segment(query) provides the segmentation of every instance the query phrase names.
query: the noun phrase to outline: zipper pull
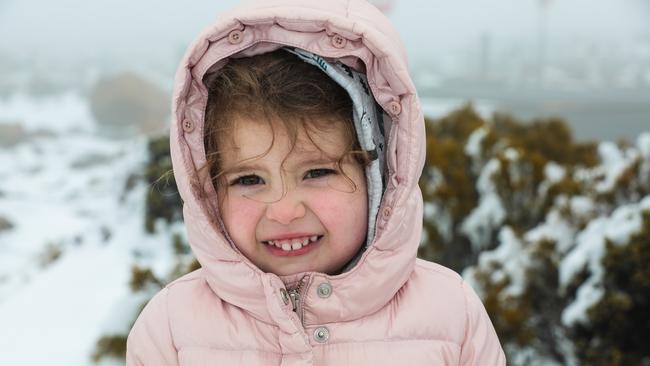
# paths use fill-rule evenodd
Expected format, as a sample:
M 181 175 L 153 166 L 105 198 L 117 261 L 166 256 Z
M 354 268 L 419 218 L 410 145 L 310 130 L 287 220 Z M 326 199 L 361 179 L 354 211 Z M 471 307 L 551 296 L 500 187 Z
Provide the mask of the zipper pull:
M 298 283 L 296 287 L 287 291 L 290 300 L 292 304 L 292 309 L 298 316 L 302 325 L 303 321 L 303 317 L 301 299 L 301 294 L 306 283 L 309 278 L 309 275 L 304 275 Z
M 295 312 L 297 310 L 300 297 L 299 293 L 294 289 L 288 291 L 289 297 L 292 304 L 293 309 L 291 309 Z

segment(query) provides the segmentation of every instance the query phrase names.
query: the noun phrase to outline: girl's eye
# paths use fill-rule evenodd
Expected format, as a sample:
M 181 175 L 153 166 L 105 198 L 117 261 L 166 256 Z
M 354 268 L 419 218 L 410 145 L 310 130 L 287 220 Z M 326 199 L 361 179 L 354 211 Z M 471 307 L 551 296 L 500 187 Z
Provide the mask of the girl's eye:
M 232 180 L 230 185 L 236 185 L 249 186 L 253 185 L 262 184 L 263 182 L 262 178 L 256 175 L 246 175 L 235 178 L 233 181 Z
M 308 171 L 305 175 L 305 179 L 311 179 L 318 178 L 334 174 L 337 172 L 333 169 L 325 168 L 321 168 L 319 169 L 312 169 Z

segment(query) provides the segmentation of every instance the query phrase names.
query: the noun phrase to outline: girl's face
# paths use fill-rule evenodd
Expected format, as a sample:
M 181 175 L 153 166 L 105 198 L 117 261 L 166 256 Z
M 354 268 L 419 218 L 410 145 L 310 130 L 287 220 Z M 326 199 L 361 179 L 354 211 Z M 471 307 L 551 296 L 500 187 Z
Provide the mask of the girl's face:
M 257 122 L 247 118 L 239 118 L 234 125 L 232 140 L 225 148 L 220 160 L 224 178 L 219 190 L 222 200 L 220 207 L 222 218 L 230 236 L 241 252 L 263 271 L 283 276 L 303 272 L 316 272 L 335 274 L 355 255 L 364 241 L 367 229 L 367 192 L 363 168 L 354 159 L 344 158 L 340 167 L 336 164 L 346 147 L 344 136 L 340 128 L 310 134 L 312 141 L 302 129 L 293 148 L 286 132 L 275 123 L 273 132 L 268 124 Z

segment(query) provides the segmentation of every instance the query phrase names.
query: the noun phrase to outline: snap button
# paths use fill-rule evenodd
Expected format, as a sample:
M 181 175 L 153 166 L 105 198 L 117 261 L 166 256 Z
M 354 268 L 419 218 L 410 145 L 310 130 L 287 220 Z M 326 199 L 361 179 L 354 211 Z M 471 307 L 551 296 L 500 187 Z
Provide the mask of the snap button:
M 338 49 L 345 47 L 347 43 L 347 39 L 337 34 L 335 34 L 332 38 L 331 40 L 332 44 L 335 48 L 340 48 Z
M 194 124 L 191 120 L 187 119 L 185 119 L 182 123 L 182 127 L 185 132 L 188 133 L 192 132 L 194 129 Z
M 232 30 L 228 35 L 228 39 L 229 43 L 234 44 L 240 44 L 243 39 L 243 32 L 240 30 Z
M 325 327 L 320 327 L 315 329 L 314 334 L 314 338 L 317 342 L 322 343 L 326 343 L 329 338 L 329 330 Z
M 320 284 L 317 288 L 317 293 L 320 298 L 327 298 L 331 295 L 332 291 L 332 286 L 328 283 L 325 282 Z
M 397 101 L 391 101 L 388 106 L 389 110 L 390 113 L 394 115 L 399 115 L 401 112 L 401 106 L 399 102 Z
M 285 288 L 281 288 L 280 291 L 280 295 L 282 300 L 285 305 L 288 305 L 290 301 L 290 299 L 288 294 Z
M 389 207 L 387 207 L 383 209 L 383 217 L 386 219 L 388 219 L 390 216 L 392 212 L 391 208 Z

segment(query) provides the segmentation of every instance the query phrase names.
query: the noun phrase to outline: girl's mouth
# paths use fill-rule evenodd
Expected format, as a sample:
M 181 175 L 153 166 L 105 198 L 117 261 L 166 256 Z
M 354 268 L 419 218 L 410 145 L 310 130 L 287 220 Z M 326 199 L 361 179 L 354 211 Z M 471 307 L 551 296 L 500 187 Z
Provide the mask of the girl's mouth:
M 263 241 L 271 253 L 277 256 L 295 256 L 305 254 L 318 244 L 323 235 L 312 235 L 303 237 L 288 239 L 284 239 Z

